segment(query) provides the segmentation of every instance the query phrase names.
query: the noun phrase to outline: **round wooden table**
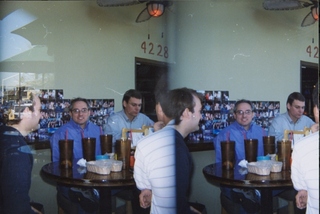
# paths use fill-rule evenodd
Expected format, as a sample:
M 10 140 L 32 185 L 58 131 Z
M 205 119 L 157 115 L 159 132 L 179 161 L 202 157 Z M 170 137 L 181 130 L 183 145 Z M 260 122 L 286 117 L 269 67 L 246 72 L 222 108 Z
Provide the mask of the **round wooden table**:
M 41 170 L 41 174 L 45 177 L 60 184 L 65 185 L 85 187 L 91 187 L 99 189 L 100 195 L 100 213 L 106 214 L 107 213 L 112 213 L 111 190 L 114 189 L 122 189 L 126 187 L 131 187 L 135 186 L 132 170 L 131 172 L 129 169 L 123 170 L 120 172 L 112 172 L 107 175 L 102 175 L 86 171 L 86 168 L 80 166 L 76 164 L 77 162 L 75 159 L 73 162 L 73 168 L 69 169 L 60 168 L 59 162 L 55 162 L 49 163 L 43 166 Z
M 222 163 L 214 163 L 207 166 L 203 168 L 203 173 L 205 177 L 210 183 L 215 184 L 221 184 L 232 187 L 245 188 L 255 188 L 260 190 L 261 196 L 261 213 L 265 213 L 268 214 L 273 213 L 273 197 L 272 192 L 273 190 L 288 187 L 292 187 L 291 175 L 290 171 L 284 171 L 277 173 L 270 173 L 269 175 L 263 176 L 251 173 L 247 173 L 245 169 L 237 165 L 234 170 L 228 170 L 222 169 Z

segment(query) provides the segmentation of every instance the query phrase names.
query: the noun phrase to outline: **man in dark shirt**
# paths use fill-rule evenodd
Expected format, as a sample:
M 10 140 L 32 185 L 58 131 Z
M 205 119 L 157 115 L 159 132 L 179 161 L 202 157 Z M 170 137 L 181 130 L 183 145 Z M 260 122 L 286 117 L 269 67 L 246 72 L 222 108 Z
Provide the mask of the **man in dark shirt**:
M 1 125 L 0 128 L 0 212 L 7 214 L 27 214 L 42 213 L 30 205 L 29 191 L 31 184 L 31 176 L 33 164 L 33 157 L 30 150 L 24 138 L 30 132 L 37 129 L 39 120 L 41 115 L 40 112 L 40 100 L 38 96 L 32 94 L 30 99 L 32 104 L 21 105 L 21 112 L 18 113 L 18 117 L 13 120 L 8 121 L 7 125 Z

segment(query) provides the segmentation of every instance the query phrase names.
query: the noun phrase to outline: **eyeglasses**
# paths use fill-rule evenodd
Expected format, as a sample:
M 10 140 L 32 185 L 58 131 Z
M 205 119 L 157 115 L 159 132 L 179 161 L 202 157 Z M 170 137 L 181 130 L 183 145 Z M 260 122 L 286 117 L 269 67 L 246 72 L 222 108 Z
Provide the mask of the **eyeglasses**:
M 87 113 L 89 109 L 87 108 L 84 108 L 80 109 L 72 109 L 71 111 L 75 114 L 79 114 L 80 112 L 83 113 Z
M 243 110 L 240 110 L 236 111 L 236 114 L 239 115 L 250 115 L 252 112 L 252 110 L 248 110 L 242 111 Z

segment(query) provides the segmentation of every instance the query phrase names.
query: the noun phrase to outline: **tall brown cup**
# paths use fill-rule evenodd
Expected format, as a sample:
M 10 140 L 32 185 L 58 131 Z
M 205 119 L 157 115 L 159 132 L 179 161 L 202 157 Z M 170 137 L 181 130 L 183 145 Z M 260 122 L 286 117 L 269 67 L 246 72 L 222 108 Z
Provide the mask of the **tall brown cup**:
M 222 168 L 225 169 L 229 170 L 234 169 L 235 161 L 235 141 L 222 141 L 220 142 L 221 148 L 222 164 Z
M 117 160 L 121 160 L 123 163 L 122 168 L 125 169 L 129 169 L 130 165 L 130 160 L 131 144 L 131 140 L 126 140 L 120 139 L 122 140 L 116 140 L 115 148 L 115 152 L 117 156 Z
M 289 140 L 285 140 L 281 141 L 277 141 L 277 148 L 278 154 L 277 152 L 278 157 L 278 161 L 281 161 L 283 163 L 282 166 L 282 170 L 289 170 L 291 165 L 291 146 L 292 142 Z
M 87 160 L 85 161 L 94 161 L 95 159 L 96 142 L 96 138 L 82 138 L 82 144 L 83 154 L 83 158 Z
M 74 141 L 72 140 L 67 139 L 65 140 L 59 140 L 59 147 L 60 159 L 59 157 L 60 163 L 60 167 L 63 168 L 72 168 L 73 154 L 73 147 Z
M 269 154 L 273 154 L 277 153 L 275 151 L 276 146 L 275 148 L 275 136 L 263 136 L 263 142 L 264 150 L 264 154 L 265 156 Z
M 112 153 L 112 135 L 108 134 L 110 135 L 100 135 L 101 153 L 101 154 Z
M 258 141 L 257 139 L 246 139 L 244 140 L 245 146 L 245 152 L 246 160 L 249 162 L 255 162 L 257 157 Z

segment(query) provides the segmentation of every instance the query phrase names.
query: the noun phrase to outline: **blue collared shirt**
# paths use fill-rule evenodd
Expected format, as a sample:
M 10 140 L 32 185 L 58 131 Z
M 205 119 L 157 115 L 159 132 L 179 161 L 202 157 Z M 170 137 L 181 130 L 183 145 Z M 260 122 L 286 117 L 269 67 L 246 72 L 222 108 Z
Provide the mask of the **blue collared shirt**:
M 89 121 L 87 123 L 84 129 L 83 129 L 76 123 L 71 119 L 70 121 L 58 129 L 53 135 L 50 139 L 50 143 L 52 151 L 52 157 L 53 161 L 59 161 L 60 154 L 59 151 L 59 140 L 67 138 L 66 137 L 66 132 L 68 129 L 68 139 L 70 139 L 74 140 L 73 153 L 74 160 L 75 159 L 79 159 L 83 158 L 82 143 L 82 135 L 84 135 L 84 137 L 96 138 L 96 155 L 100 155 L 101 153 L 100 140 L 100 130 L 99 126 L 96 125 Z
M 117 112 L 111 116 L 107 119 L 107 123 L 104 126 L 104 133 L 107 134 L 112 134 L 113 136 L 113 143 L 117 142 L 115 141 L 121 139 L 121 133 L 123 128 L 132 129 L 141 129 L 143 125 L 149 126 L 153 126 L 154 122 L 148 117 L 140 112 L 131 122 L 125 113 L 124 110 L 120 110 L 122 111 Z
M 268 134 L 271 136 L 275 136 L 277 143 L 277 141 L 281 141 L 284 137 L 284 130 L 303 130 L 306 126 L 306 128 L 310 128 L 316 122 L 312 121 L 308 116 L 303 115 L 294 123 L 287 112 L 282 114 L 281 114 L 277 117 L 273 119 L 271 125 L 269 126 L 269 130 Z
M 254 123 L 251 123 L 250 128 L 246 130 L 236 121 L 221 131 L 214 139 L 214 146 L 216 154 L 216 161 L 217 163 L 222 161 L 221 153 L 221 149 L 220 142 L 222 141 L 226 141 L 227 139 L 228 134 L 229 136 L 229 140 L 231 141 L 235 141 L 235 149 L 236 155 L 235 160 L 236 158 L 236 165 L 240 161 L 244 159 L 245 159 L 245 152 L 244 139 L 258 139 L 258 156 L 262 156 L 264 155 L 263 148 L 263 141 L 262 137 L 265 136 L 265 131 L 259 126 Z

